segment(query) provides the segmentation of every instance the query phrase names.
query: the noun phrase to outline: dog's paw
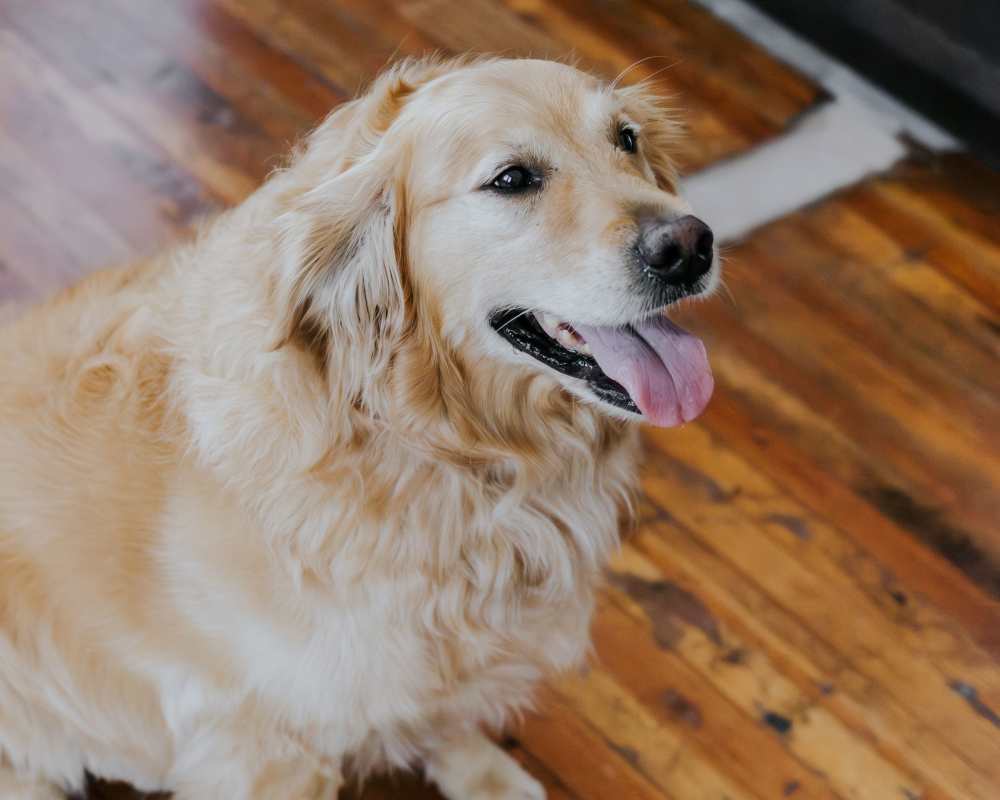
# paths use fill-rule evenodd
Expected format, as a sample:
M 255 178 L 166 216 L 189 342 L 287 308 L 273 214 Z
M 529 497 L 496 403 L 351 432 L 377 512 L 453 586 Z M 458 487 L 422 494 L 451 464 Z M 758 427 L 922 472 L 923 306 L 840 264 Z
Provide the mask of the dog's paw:
M 543 786 L 517 763 L 512 758 L 509 765 L 505 765 L 502 770 L 493 769 L 480 776 L 470 785 L 468 794 L 462 800 L 546 800 L 546 792 Z
M 461 746 L 455 747 L 428 765 L 429 775 L 439 787 L 448 800 L 545 800 L 546 794 L 544 787 L 523 769 L 519 763 L 498 746 L 484 738 L 477 738 Z
M 65 800 L 65 795 L 52 784 L 38 779 L 19 776 L 14 772 L 6 768 L 0 768 L 0 797 L 4 800 Z

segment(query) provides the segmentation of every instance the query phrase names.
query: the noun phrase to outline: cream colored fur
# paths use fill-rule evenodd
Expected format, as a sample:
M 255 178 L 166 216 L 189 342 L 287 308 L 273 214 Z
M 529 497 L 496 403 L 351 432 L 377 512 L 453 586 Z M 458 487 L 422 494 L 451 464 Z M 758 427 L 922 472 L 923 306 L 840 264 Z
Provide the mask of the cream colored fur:
M 612 89 L 566 66 L 539 61 L 423 61 L 400 64 L 379 78 L 365 96 L 336 110 L 282 169 L 244 203 L 207 226 L 193 243 L 145 264 L 99 273 L 4 327 L 0 346 L 0 797 L 38 800 L 80 786 L 85 771 L 175 793 L 180 800 L 332 797 L 343 773 L 422 763 L 450 798 L 541 798 L 542 789 L 478 731 L 497 727 L 530 702 L 532 687 L 548 673 L 578 665 L 585 656 L 594 593 L 636 478 L 636 431 L 576 386 L 514 351 L 485 324 L 490 309 L 518 303 L 593 323 L 627 322 L 642 311 L 622 275 L 621 244 L 634 234 L 635 207 L 684 208 L 671 189 L 669 121 L 642 89 Z M 552 184 L 535 200 L 513 202 L 479 189 L 505 159 L 524 155 L 552 164 Z M 628 161 L 608 140 L 619 116 L 640 128 L 641 157 Z

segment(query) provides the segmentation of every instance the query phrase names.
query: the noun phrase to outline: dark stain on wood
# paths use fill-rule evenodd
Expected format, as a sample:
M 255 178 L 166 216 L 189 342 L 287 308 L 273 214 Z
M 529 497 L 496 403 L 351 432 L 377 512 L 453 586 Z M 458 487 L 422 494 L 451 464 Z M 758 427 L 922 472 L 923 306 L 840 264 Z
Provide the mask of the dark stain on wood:
M 0 1 L 5 57 L 20 68 L 1 71 L 0 84 L 13 98 L 12 109 L 27 112 L 5 115 L 23 142 L 54 136 L 26 154 L 60 191 L 78 191 L 110 169 L 116 191 L 81 193 L 81 198 L 101 197 L 92 212 L 112 229 L 138 205 L 179 233 L 196 217 L 244 194 L 249 180 L 263 178 L 273 157 L 286 155 L 288 137 L 309 119 L 320 116 L 352 90 L 399 45 L 399 55 L 417 54 L 439 41 L 432 35 L 450 8 L 468 6 L 469 31 L 454 23 L 448 37 L 462 50 L 475 39 L 481 9 L 513 31 L 532 25 L 556 27 L 560 46 L 581 46 L 586 64 L 601 66 L 609 78 L 625 63 L 649 53 L 665 54 L 664 64 L 683 56 L 679 81 L 669 81 L 693 112 L 690 142 L 699 149 L 689 162 L 701 164 L 745 150 L 788 124 L 818 97 L 762 53 L 747 61 L 747 53 L 756 50 L 703 10 L 678 1 L 538 0 L 512 25 L 511 9 L 526 6 L 498 0 L 454 0 L 424 5 L 438 9 L 421 17 L 422 30 L 394 6 L 421 4 L 366 3 L 355 0 L 238 0 L 177 0 L 168 12 L 130 11 L 131 23 L 119 24 L 115 16 L 132 5 L 128 0 L 74 4 L 51 0 Z M 821 495 L 827 487 L 856 492 L 930 549 L 938 549 L 995 596 L 1000 595 L 1000 549 L 995 549 L 996 526 L 957 513 L 973 493 L 960 478 L 971 473 L 928 462 L 927 478 L 957 499 L 939 512 L 930 507 L 905 458 L 920 454 L 867 440 L 873 429 L 860 422 L 879 410 L 879 399 L 854 401 L 828 372 L 787 357 L 750 326 L 753 304 L 729 315 L 723 302 L 700 307 L 695 315 L 728 354 L 727 363 L 768 375 L 783 393 L 807 404 L 815 400 L 814 383 L 846 400 L 836 425 L 845 433 L 845 446 L 813 439 L 810 425 L 782 412 L 765 409 L 766 400 L 752 400 L 732 368 L 721 368 L 713 410 L 698 425 L 713 436 L 713 445 L 747 458 L 768 457 L 759 467 L 778 486 Z M 895 262 L 900 248 L 917 267 L 971 298 L 967 311 L 952 313 L 933 291 L 934 283 L 901 289 L 884 284 L 885 297 L 901 300 L 898 324 L 899 349 L 879 353 L 887 368 L 906 383 L 922 375 L 943 403 L 957 396 L 925 360 L 969 353 L 969 361 L 948 357 L 948 370 L 970 386 L 984 388 L 987 405 L 996 395 L 996 383 L 985 379 L 992 363 L 976 354 L 992 353 L 1000 328 L 995 312 L 1000 306 L 995 277 L 1000 181 L 964 160 L 910 161 L 879 181 L 900 199 L 844 200 L 841 209 L 861 216 L 876 232 L 850 256 L 866 263 L 865 275 L 876 284 L 906 271 Z M 814 753 L 800 764 L 770 733 L 789 734 L 794 720 L 758 709 L 753 720 L 713 702 L 715 690 L 710 680 L 682 687 L 686 696 L 665 692 L 671 681 L 645 683 L 644 664 L 630 664 L 629 690 L 666 720 L 668 705 L 684 750 L 717 760 L 723 773 L 731 770 L 725 759 L 736 749 L 754 754 L 733 778 L 754 798 L 828 796 L 819 786 L 823 773 L 855 768 L 838 753 Z M 900 563 L 912 550 L 888 545 L 876 557 L 901 575 L 872 588 L 897 631 L 920 615 L 930 593 L 952 619 L 984 641 L 995 641 L 995 607 L 957 571 L 937 572 L 940 558 L 926 571 Z M 612 744 L 615 732 L 573 717 L 580 725 L 580 738 L 545 729 L 545 758 L 529 720 L 523 749 L 513 738 L 503 743 L 539 777 L 551 768 L 545 780 L 559 796 L 594 795 L 585 775 L 599 776 L 608 759 L 621 763 L 619 773 L 641 772 L 645 742 L 630 742 L 636 749 Z M 635 599 L 642 598 L 658 643 L 676 643 L 693 623 L 717 643 L 717 659 L 711 666 L 743 664 L 758 652 L 766 659 L 774 646 L 764 639 L 746 651 L 720 642 L 719 629 L 708 610 L 691 594 L 671 584 L 639 581 L 631 586 Z M 60 215 L 20 211 L 26 222 L 8 220 L 1 212 L 0 302 L 43 291 L 36 275 L 40 261 L 59 264 L 60 248 L 36 245 L 44 234 L 60 235 Z M 988 748 L 963 748 L 961 742 L 978 741 L 983 718 L 996 727 L 999 709 L 983 686 L 942 678 L 932 689 L 950 700 L 950 730 L 965 736 L 955 744 L 976 774 L 993 775 Z M 677 510 L 693 499 L 726 504 L 740 492 L 710 466 L 694 470 L 682 455 L 675 461 L 659 454 L 659 433 L 649 433 L 652 448 L 646 475 L 668 474 Z M 812 309 L 800 274 L 785 273 L 789 281 L 769 280 L 756 291 L 733 290 L 741 300 L 758 294 L 768 302 L 805 301 L 810 313 L 851 336 L 863 335 L 868 312 L 854 307 L 861 298 L 847 290 L 828 306 Z M 417 774 L 374 778 L 364 789 L 348 785 L 341 800 L 441 799 Z M 862 541 L 879 533 L 865 527 L 878 516 L 852 502 L 841 509 L 835 501 L 807 502 L 809 516 Z M 830 256 L 833 242 L 825 240 L 793 261 L 830 274 L 844 266 L 841 256 Z M 643 532 L 667 539 L 677 524 L 665 510 L 651 504 L 640 507 Z M 207 49 L 232 53 L 241 64 L 231 72 L 214 67 L 211 55 L 202 62 L 197 41 L 171 42 L 171 37 L 210 38 Z M 134 800 L 143 797 L 124 786 L 90 779 L 87 792 L 96 800 Z M 30 188 L 33 173 L 10 163 L 1 183 L 9 203 L 19 188 Z M 734 631 L 745 625 L 769 626 L 769 618 L 755 619 L 753 603 L 732 608 Z M 819 627 L 842 613 L 835 594 L 821 616 L 803 609 L 803 623 Z M 80 148 L 90 156 L 66 161 L 80 166 L 79 187 L 61 171 L 59 157 Z M 747 240 L 746 254 L 772 257 L 760 232 Z M 844 722 L 868 749 L 867 720 L 860 716 Z M 695 581 L 702 578 L 714 554 L 705 552 L 689 564 Z M 197 160 L 184 147 L 168 148 L 171 133 L 206 150 Z M 921 764 L 921 752 L 900 746 L 900 769 Z M 773 231 L 793 232 L 804 225 L 802 214 L 775 223 Z M 897 800 L 920 800 L 925 794 L 916 786 L 897 785 Z M 955 664 L 980 657 L 955 636 Z M 51 270 L 59 282 L 84 271 L 71 258 L 64 268 Z M 771 520 L 799 538 L 814 530 L 777 517 Z M 97 130 L 104 118 L 119 118 L 120 132 L 105 136 Z M 810 685 L 813 694 L 829 695 L 842 689 L 819 679 Z M 765 567 L 745 576 L 766 592 L 769 577 Z M 717 728 L 727 733 L 739 718 L 736 747 L 714 733 Z M 910 335 L 940 314 L 941 324 L 921 338 Z M 645 645 L 652 634 L 642 624 L 627 632 Z M 26 113 L 47 94 L 44 86 L 63 87 L 37 105 L 52 114 Z M 159 19 L 187 20 L 160 37 Z M 962 423 L 962 409 L 942 404 L 943 416 Z M 827 668 L 832 676 L 849 656 L 831 641 L 839 659 Z M 848 681 L 842 690 L 855 702 L 865 690 Z M 639 78 L 661 68 L 655 61 L 639 68 Z M 35 61 L 50 68 L 51 81 L 37 74 Z M 159 118 L 172 129 L 159 137 L 155 128 Z M 960 771 L 943 776 L 958 786 L 964 778 Z M 809 327 L 801 327 L 802 346 L 811 345 Z M 840 357 L 816 347 L 817 360 Z M 721 678 L 746 679 L 742 667 Z M 769 512 L 782 509 L 769 506 L 755 517 L 762 523 Z M 934 653 L 912 650 L 912 658 L 933 658 Z M 912 421 L 901 413 L 897 424 L 906 429 Z M 125 100 L 143 101 L 125 114 Z M 661 794 L 652 788 L 640 795 L 648 800 Z M 871 678 L 874 685 L 893 676 L 880 674 Z M 795 595 L 790 591 L 785 601 L 794 611 Z M 759 263 L 748 255 L 744 271 Z M 854 560 L 839 565 L 850 575 Z M 263 85 L 243 88 L 247 78 Z M 894 243 L 885 249 L 877 243 L 885 238 Z M 352 50 L 348 38 L 365 43 Z M 121 193 L 117 206 L 107 197 Z M 735 592 L 725 602 L 746 596 Z M 281 6 L 281 20 L 271 16 Z
M 671 649 L 683 638 L 685 624 L 701 631 L 716 645 L 722 644 L 718 623 L 704 604 L 692 593 L 668 581 L 650 581 L 631 574 L 623 573 L 611 575 L 611 582 L 626 593 L 641 606 L 652 624 L 655 641 L 663 649 Z
M 666 468 L 682 483 L 687 487 L 704 493 L 711 501 L 718 503 L 725 503 L 730 501 L 740 493 L 741 489 L 737 487 L 732 490 L 726 490 L 710 477 L 702 472 L 679 460 L 671 457 L 660 450 L 656 450 L 652 458 L 658 466 L 662 466 Z
M 904 262 L 915 263 L 924 262 L 931 250 L 931 246 L 926 243 L 912 245 L 906 248 L 903 253 L 903 258 Z
M 898 583 L 896 577 L 887 568 L 881 567 L 881 586 L 887 594 L 900 609 L 906 608 L 909 604 L 909 597 L 902 589 L 898 588 Z
M 978 319 L 993 335 L 1000 337 L 1000 320 L 993 318 L 980 316 Z
M 889 593 L 892 598 L 898 605 L 903 606 L 907 605 L 908 601 L 906 594 L 899 590 L 889 590 Z
M 151 81 L 155 86 L 171 94 L 185 107 L 194 109 L 198 122 L 207 125 L 220 127 L 231 132 L 240 134 L 259 133 L 250 123 L 239 115 L 230 103 L 196 76 L 175 62 L 167 62 L 153 74 Z
M 805 521 L 793 515 L 777 514 L 771 514 L 766 517 L 765 521 L 776 524 L 786 529 L 799 539 L 803 541 L 807 541 L 811 539 L 812 535 L 808 525 Z
M 763 722 L 780 734 L 785 735 L 792 729 L 793 725 L 792 721 L 787 717 L 776 712 L 768 711 L 762 716 Z
M 609 747 L 625 759 L 632 767 L 638 767 L 639 763 L 639 754 L 633 748 L 623 745 L 618 744 L 612 741 L 608 740 Z
M 198 183 L 178 165 L 170 162 L 148 151 L 115 143 L 109 143 L 108 147 L 117 162 L 121 164 L 129 175 L 162 199 L 161 208 L 166 216 L 183 226 L 189 224 L 198 218 L 220 210 L 220 204 L 212 200 Z
M 667 689 L 662 696 L 662 702 L 670 717 L 675 720 L 685 723 L 696 729 L 702 727 L 703 721 L 701 712 L 697 705 L 690 700 L 673 689 Z
M 1000 728 L 1000 715 L 983 701 L 979 696 L 978 690 L 969 684 L 959 680 L 953 680 L 948 683 L 949 688 L 955 692 L 967 702 L 974 712 L 988 721 L 996 727 Z
M 919 502 L 904 491 L 890 486 L 861 487 L 860 494 L 876 506 L 880 511 L 899 525 L 905 528 L 967 575 L 973 581 L 996 597 L 1000 597 L 1000 565 L 994 563 L 990 556 L 974 543 L 968 534 L 956 528 L 944 519 L 940 510 Z
M 639 502 L 639 508 L 636 521 L 638 527 L 654 524 L 676 524 L 676 520 L 668 511 L 653 503 L 643 495 Z

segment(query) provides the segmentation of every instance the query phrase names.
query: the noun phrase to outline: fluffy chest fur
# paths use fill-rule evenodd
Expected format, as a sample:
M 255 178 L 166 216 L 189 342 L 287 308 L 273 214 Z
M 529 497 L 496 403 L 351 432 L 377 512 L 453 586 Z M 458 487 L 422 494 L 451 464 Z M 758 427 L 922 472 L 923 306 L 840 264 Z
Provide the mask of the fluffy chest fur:
M 189 600 L 181 613 L 201 631 L 227 631 L 224 658 L 246 691 L 258 696 L 282 724 L 302 732 L 322 730 L 311 739 L 332 743 L 333 752 L 350 752 L 362 768 L 386 761 L 402 765 L 419 754 L 444 720 L 501 724 L 508 712 L 529 703 L 532 686 L 548 672 L 578 664 L 586 651 L 594 591 L 606 556 L 616 544 L 622 500 L 632 483 L 635 445 L 630 435 L 608 442 L 599 459 L 580 452 L 543 478 L 511 456 L 506 463 L 464 465 L 433 459 L 386 435 L 354 448 L 324 453 L 310 470 L 279 481 L 281 492 L 269 492 L 260 479 L 260 463 L 245 453 L 239 461 L 256 465 L 243 479 L 255 487 L 217 484 L 219 466 L 191 466 L 173 487 L 166 517 L 175 595 Z

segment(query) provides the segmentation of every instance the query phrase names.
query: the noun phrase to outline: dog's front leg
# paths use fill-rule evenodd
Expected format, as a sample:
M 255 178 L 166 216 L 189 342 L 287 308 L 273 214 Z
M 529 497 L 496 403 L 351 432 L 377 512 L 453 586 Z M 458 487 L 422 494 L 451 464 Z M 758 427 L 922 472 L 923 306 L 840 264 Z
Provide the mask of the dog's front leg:
M 545 800 L 546 794 L 542 785 L 527 773 L 515 760 L 496 744 L 478 731 L 449 740 L 429 755 L 425 764 L 428 777 L 435 782 L 448 800 Z
M 18 773 L 11 767 L 3 763 L 0 756 L 0 797 L 4 800 L 62 800 L 64 794 L 53 784 L 40 778 L 26 776 Z
M 231 780 L 217 774 L 200 779 L 196 777 L 182 779 L 173 792 L 174 800 L 217 800 L 222 797 L 231 800 L 336 800 L 342 782 L 339 775 L 322 774 L 307 764 L 275 763 L 266 766 L 248 780 L 247 776 L 234 776 Z
M 306 753 L 284 741 L 219 736 L 197 753 L 186 752 L 175 766 L 174 777 L 170 782 L 174 800 L 323 800 L 336 800 L 342 781 L 339 762 Z

